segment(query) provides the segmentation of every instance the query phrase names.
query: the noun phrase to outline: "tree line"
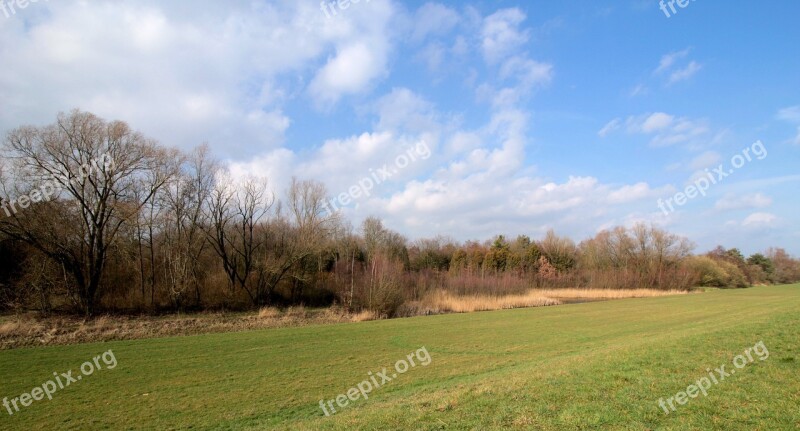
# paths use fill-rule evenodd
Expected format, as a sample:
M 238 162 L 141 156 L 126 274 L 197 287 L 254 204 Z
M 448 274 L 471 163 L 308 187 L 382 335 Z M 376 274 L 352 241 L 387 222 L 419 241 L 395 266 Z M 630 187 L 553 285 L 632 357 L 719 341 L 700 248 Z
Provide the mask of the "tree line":
M 652 226 L 641 225 L 604 231 L 578 244 L 551 231 L 539 241 L 523 235 L 511 240 L 501 235 L 488 242 L 470 241 L 463 243 L 442 237 L 410 241 L 371 216 L 357 228 L 325 208 L 328 197 L 324 183 L 293 178 L 280 197 L 272 193 L 266 179 L 253 177 L 234 180 L 204 145 L 188 153 L 162 146 L 119 121 L 106 121 L 88 112 L 76 111 L 59 115 L 55 123 L 42 127 L 21 127 L 8 133 L 4 141 L 0 178 L 0 305 L 4 309 L 70 312 L 92 315 L 101 312 L 158 312 L 180 310 L 248 309 L 271 305 L 343 305 L 352 311 L 371 310 L 385 316 L 398 315 L 403 305 L 437 289 L 463 294 L 509 294 L 537 287 L 568 287 L 687 289 L 697 286 L 742 287 L 764 283 L 786 283 L 800 280 L 800 262 L 778 248 L 745 258 L 738 250 L 719 248 L 703 255 L 692 255 L 694 247 L 687 239 Z

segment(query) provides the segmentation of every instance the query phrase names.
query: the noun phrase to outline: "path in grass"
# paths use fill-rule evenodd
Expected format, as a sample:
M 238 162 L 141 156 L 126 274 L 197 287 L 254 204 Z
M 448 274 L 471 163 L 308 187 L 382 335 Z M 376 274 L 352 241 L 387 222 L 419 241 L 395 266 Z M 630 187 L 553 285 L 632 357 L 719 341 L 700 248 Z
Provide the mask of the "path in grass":
M 551 307 L 221 334 L 0 351 L 0 397 L 15 397 L 51 379 L 54 371 L 76 370 L 84 362 L 112 348 L 119 365 L 112 370 L 102 370 L 11 416 L 0 410 L 0 429 L 431 429 L 737 429 L 798 429 L 800 422 L 800 284 L 659 298 L 621 300 Z M 369 376 L 424 345 L 432 356 L 431 364 L 414 368 L 330 417 L 325 417 L 317 402 L 343 393 Z M 667 416 L 657 405 L 658 398 L 673 396 L 706 374 L 706 369 L 731 363 L 733 357 L 762 339 L 770 352 L 769 359 L 753 363 Z

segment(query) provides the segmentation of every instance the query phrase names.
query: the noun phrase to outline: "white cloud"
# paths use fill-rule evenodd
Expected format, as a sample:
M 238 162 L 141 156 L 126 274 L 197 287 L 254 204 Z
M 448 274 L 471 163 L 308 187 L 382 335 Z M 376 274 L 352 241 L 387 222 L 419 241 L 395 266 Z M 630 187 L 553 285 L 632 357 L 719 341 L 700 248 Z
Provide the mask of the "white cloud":
M 422 50 L 420 50 L 417 56 L 424 61 L 428 69 L 433 72 L 437 72 L 446 61 L 447 49 L 442 43 L 436 42 L 431 42 L 425 46 Z
M 4 112 L 0 119 L 0 132 L 25 124 L 44 124 L 52 122 L 58 112 L 78 107 L 108 119 L 124 119 L 138 130 L 166 144 L 189 148 L 207 141 L 218 156 L 244 158 L 281 146 L 291 121 L 283 108 L 283 103 L 304 93 L 306 76 L 315 74 L 321 66 L 312 95 L 327 103 L 371 85 L 383 78 L 394 32 L 389 20 L 397 14 L 390 0 L 372 0 L 368 7 L 351 8 L 334 19 L 326 19 L 316 4 L 283 0 L 271 3 L 255 2 L 224 3 L 200 0 L 189 5 L 145 0 L 134 2 L 99 1 L 90 3 L 77 1 L 41 2 L 29 12 L 38 14 L 31 20 L 7 20 L 0 28 L 0 39 L 4 40 L 0 58 L 5 70 L 0 76 L 0 103 Z
M 718 164 L 722 157 L 719 153 L 712 151 L 707 151 L 695 157 L 688 165 L 689 169 L 696 170 L 701 170 Z
M 636 184 L 623 186 L 618 189 L 613 191 L 608 194 L 608 199 L 610 203 L 615 204 L 633 202 L 649 198 L 653 198 L 663 195 L 666 189 L 659 189 L 661 190 L 652 189 L 646 182 L 640 182 Z
M 484 57 L 489 63 L 495 63 L 504 59 L 513 54 L 524 44 L 529 40 L 529 32 L 521 30 L 519 27 L 526 20 L 526 16 L 519 8 L 501 9 L 486 18 L 485 17 L 481 31 L 482 42 L 481 46 Z
M 794 123 L 800 123 L 800 105 L 796 105 L 798 106 L 793 106 L 785 108 L 779 110 L 777 117 L 780 121 L 781 120 Z
M 294 176 L 325 180 L 331 195 L 341 193 L 374 170 L 390 163 L 403 146 L 424 137 L 431 140 L 432 156 L 428 160 L 410 166 L 391 180 L 375 188 L 373 194 L 342 210 L 355 223 L 369 215 L 376 215 L 384 219 L 387 225 L 415 237 L 445 234 L 461 239 L 488 237 L 499 232 L 541 234 L 534 229 L 553 227 L 590 236 L 595 227 L 608 221 L 626 219 L 626 208 L 664 194 L 666 190 L 654 190 L 646 183 L 608 185 L 591 176 L 570 176 L 560 182 L 535 176 L 532 169 L 525 164 L 529 117 L 522 111 L 507 107 L 495 110 L 487 124 L 474 130 L 453 127 L 428 101 L 408 89 L 398 88 L 388 93 L 374 106 L 379 118 L 374 131 L 339 139 L 328 140 L 322 147 L 303 154 L 282 150 L 251 163 L 235 165 L 237 175 L 265 172 L 285 179 Z M 286 184 L 274 184 L 278 192 L 285 190 Z
M 668 127 L 672 124 L 674 120 L 674 116 L 660 112 L 651 115 L 646 118 L 638 127 L 641 131 L 643 133 L 647 134 L 655 132 L 660 131 Z
M 698 63 L 692 60 L 685 68 L 672 72 L 669 79 L 669 84 L 672 84 L 681 81 L 689 79 L 702 69 L 702 66 Z
M 702 65 L 696 61 L 692 60 L 680 67 L 679 63 L 687 57 L 690 51 L 690 47 L 680 51 L 672 52 L 662 56 L 659 65 L 653 72 L 656 76 L 668 73 L 667 86 L 690 78 L 702 69 Z
M 784 108 L 779 110 L 777 117 L 780 120 L 794 124 L 798 125 L 797 132 L 797 136 L 791 139 L 790 142 L 795 145 L 800 145 L 800 105 Z
M 417 41 L 423 40 L 429 36 L 434 35 L 440 36 L 448 33 L 459 24 L 461 18 L 457 11 L 442 4 L 429 2 L 418 9 L 415 15 L 414 22 L 414 28 L 412 32 L 412 40 Z
M 522 100 L 529 97 L 538 89 L 548 84 L 552 81 L 554 74 L 553 65 L 535 61 L 523 56 L 513 56 L 502 63 L 497 76 L 509 85 L 497 89 L 488 83 L 484 83 L 477 88 L 477 95 L 480 100 L 489 100 L 495 108 L 506 108 L 513 107 Z
M 386 59 L 383 52 L 371 49 L 366 43 L 356 42 L 342 48 L 334 57 L 330 58 L 326 64 L 317 74 L 311 83 L 309 90 L 312 96 L 323 105 L 335 104 L 342 96 L 356 94 L 366 91 L 375 80 L 386 73 Z
M 628 117 L 625 122 L 625 129 L 627 133 L 649 135 L 653 136 L 650 142 L 651 146 L 659 147 L 707 141 L 710 130 L 706 120 L 694 120 L 684 117 L 678 117 L 662 112 L 657 112 Z M 621 124 L 614 119 L 600 131 L 606 135 L 620 128 Z
M 780 219 L 774 214 L 762 212 L 756 212 L 748 216 L 741 222 L 741 226 L 747 229 L 758 230 L 776 227 Z
M 404 133 L 421 134 L 437 134 L 440 128 L 437 120 L 437 114 L 434 110 L 433 104 L 407 88 L 395 88 L 388 94 L 380 98 L 374 106 L 379 117 L 376 129 L 380 131 L 400 131 Z
M 528 89 L 544 85 L 549 84 L 553 78 L 554 72 L 552 64 L 538 62 L 521 56 L 514 56 L 505 61 L 501 67 L 499 74 L 502 79 L 516 78 L 523 89 Z
M 683 49 L 685 50 L 670 53 L 663 55 L 661 59 L 658 67 L 654 73 L 661 73 L 671 68 L 676 61 L 683 58 L 687 56 L 690 51 L 690 48 Z
M 639 84 L 630 91 L 629 95 L 632 97 L 642 96 L 647 94 L 649 93 L 649 89 L 643 84 Z
M 746 194 L 742 195 L 736 194 L 728 194 L 726 195 L 715 203 L 715 209 L 722 211 L 726 211 L 747 209 L 764 208 L 770 206 L 774 200 L 760 193 L 756 193 L 754 194 Z
M 615 118 L 607 123 L 597 134 L 601 137 L 605 137 L 609 134 L 617 130 L 621 127 L 622 122 L 621 118 Z
M 231 163 L 231 171 L 238 177 L 249 175 L 266 175 L 273 181 L 271 185 L 274 192 L 280 195 L 288 186 L 288 180 L 292 177 L 322 181 L 328 188 L 330 195 L 336 195 L 346 191 L 360 180 L 371 175 L 384 167 L 392 168 L 396 157 L 405 153 L 419 143 L 424 143 L 432 154 L 424 159 L 420 157 L 408 166 L 397 170 L 397 173 L 377 187 L 372 198 L 359 201 L 359 205 L 367 205 L 371 199 L 391 193 L 411 179 L 430 168 L 432 162 L 437 158 L 439 136 L 446 125 L 439 122 L 437 114 L 430 103 L 419 95 L 405 88 L 398 88 L 381 98 L 373 107 L 379 119 L 373 131 L 339 138 L 328 139 L 320 147 L 295 151 L 283 148 L 267 152 L 249 161 Z

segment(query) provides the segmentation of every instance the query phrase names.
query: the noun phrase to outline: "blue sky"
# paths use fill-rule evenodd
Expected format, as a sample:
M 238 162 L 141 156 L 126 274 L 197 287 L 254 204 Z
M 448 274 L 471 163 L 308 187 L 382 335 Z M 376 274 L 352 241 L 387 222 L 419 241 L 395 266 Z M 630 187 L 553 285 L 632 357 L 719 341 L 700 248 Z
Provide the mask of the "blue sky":
M 542 236 L 549 228 L 580 241 L 607 227 L 650 222 L 694 240 L 702 252 L 720 244 L 752 253 L 776 245 L 800 255 L 797 192 L 800 181 L 800 59 L 797 55 L 799 2 L 691 1 L 668 18 L 655 1 L 406 2 L 363 0 L 344 9 L 328 5 L 327 16 L 318 1 L 65 1 L 32 3 L 9 14 L 0 9 L 0 133 L 24 124 L 49 124 L 59 112 L 79 107 L 109 119 L 120 119 L 165 145 L 188 149 L 206 141 L 237 177 L 265 176 L 279 195 L 293 176 L 323 181 L 334 199 L 385 166 L 393 174 L 341 209 L 354 226 L 371 214 L 412 239 L 442 234 L 458 239 L 487 239 L 496 234 Z M 735 156 L 761 148 L 765 150 L 701 194 L 665 213 L 658 206 L 721 165 L 727 173 Z M 423 144 L 431 153 L 399 168 L 396 157 Z

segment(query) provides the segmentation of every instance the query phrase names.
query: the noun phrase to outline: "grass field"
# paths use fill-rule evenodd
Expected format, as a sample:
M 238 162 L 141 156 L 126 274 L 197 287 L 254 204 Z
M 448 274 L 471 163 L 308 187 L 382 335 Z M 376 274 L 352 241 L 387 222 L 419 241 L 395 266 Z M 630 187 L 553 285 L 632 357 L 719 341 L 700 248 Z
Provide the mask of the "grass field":
M 100 370 L 11 416 L 3 409 L 0 415 L 0 429 L 545 429 L 661 429 L 792 430 L 800 428 L 800 285 L 709 292 L 690 295 L 597 302 L 550 307 L 194 336 L 0 351 L 0 397 L 14 398 L 53 377 L 53 371 L 77 370 L 82 363 L 112 348 L 118 364 L 113 370 Z M 423 347 L 430 353 L 430 365 L 419 365 L 327 418 L 317 403 L 337 397 L 384 367 L 392 369 L 394 362 Z M 769 350 L 769 358 L 748 365 L 669 415 L 658 406 L 658 399 L 672 396 L 725 363 L 730 371 L 733 358 L 761 340 Z

